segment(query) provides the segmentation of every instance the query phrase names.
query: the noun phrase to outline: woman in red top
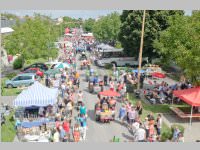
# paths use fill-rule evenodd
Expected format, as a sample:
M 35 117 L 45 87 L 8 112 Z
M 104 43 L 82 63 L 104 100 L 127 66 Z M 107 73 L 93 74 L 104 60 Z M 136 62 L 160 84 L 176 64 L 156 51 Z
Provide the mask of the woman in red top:
M 74 142 L 79 142 L 80 140 L 80 133 L 79 128 L 80 128 L 78 124 L 75 124 L 73 131 L 73 134 Z

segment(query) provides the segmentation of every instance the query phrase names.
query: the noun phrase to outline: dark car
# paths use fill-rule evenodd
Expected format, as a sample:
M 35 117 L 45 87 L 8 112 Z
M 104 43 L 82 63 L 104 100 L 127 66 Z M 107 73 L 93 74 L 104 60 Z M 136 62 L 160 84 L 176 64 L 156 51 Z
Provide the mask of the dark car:
M 48 66 L 42 63 L 35 63 L 23 69 L 23 71 L 25 71 L 30 68 L 39 68 L 44 71 L 47 71 L 48 70 Z

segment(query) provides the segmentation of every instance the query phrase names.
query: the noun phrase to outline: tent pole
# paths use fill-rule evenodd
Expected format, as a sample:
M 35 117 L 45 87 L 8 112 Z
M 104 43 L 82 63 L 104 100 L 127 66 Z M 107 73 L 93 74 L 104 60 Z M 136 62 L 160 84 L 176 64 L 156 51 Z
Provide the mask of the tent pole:
M 190 122 L 190 128 L 192 124 L 192 115 L 193 111 L 193 107 L 192 105 L 191 109 Z

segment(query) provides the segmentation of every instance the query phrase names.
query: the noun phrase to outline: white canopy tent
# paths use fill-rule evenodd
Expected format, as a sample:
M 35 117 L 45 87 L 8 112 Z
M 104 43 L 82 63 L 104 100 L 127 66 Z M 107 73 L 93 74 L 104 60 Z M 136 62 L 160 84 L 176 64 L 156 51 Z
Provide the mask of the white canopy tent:
M 51 89 L 46 87 L 37 81 L 33 84 L 33 85 L 29 87 L 17 96 L 18 97 L 14 100 L 13 105 L 16 107 L 21 107 L 38 106 L 42 106 L 53 105 L 57 102 L 58 90 L 57 88 Z

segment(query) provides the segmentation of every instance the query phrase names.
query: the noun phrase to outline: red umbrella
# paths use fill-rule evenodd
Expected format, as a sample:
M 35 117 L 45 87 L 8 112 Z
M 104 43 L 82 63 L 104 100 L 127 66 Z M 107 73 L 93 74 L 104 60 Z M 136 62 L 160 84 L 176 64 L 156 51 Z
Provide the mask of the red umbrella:
M 153 77 L 161 78 L 165 78 L 167 76 L 165 74 L 157 72 L 153 73 L 152 74 Z
M 105 90 L 107 91 L 99 92 L 100 95 L 107 96 L 120 96 L 120 94 L 118 92 L 109 90 Z

